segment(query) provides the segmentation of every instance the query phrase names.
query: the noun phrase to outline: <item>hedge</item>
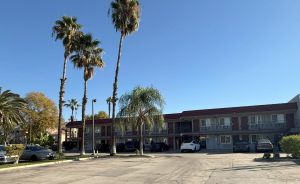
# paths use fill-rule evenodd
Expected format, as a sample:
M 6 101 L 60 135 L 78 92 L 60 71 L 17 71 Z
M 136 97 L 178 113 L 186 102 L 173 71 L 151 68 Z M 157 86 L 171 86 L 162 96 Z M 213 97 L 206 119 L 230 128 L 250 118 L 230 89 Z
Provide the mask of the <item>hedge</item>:
M 290 135 L 288 136 L 284 136 L 279 143 L 281 143 L 280 144 L 282 151 L 288 154 L 292 154 L 292 157 L 295 158 L 299 158 L 300 156 L 300 135 Z

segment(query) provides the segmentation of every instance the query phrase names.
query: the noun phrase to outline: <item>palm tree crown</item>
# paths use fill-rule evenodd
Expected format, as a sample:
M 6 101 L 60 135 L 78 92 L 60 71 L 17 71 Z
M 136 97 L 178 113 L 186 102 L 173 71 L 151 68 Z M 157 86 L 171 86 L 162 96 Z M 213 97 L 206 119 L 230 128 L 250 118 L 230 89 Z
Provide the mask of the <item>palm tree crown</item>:
M 111 7 L 109 11 L 110 12 L 112 17 L 112 21 L 116 30 L 116 31 L 120 31 L 123 36 L 126 36 L 132 33 L 138 29 L 140 20 L 140 10 L 139 1 L 137 0 L 115 0 L 115 1 L 111 3 Z
M 76 99 L 72 99 L 67 101 L 69 102 L 63 105 L 71 109 L 72 114 L 71 115 L 71 121 L 75 120 L 74 119 L 74 111 L 75 113 L 78 109 L 80 105 L 79 104 L 77 100 Z
M 52 36 L 55 37 L 55 40 L 62 40 L 65 50 L 65 57 L 68 57 L 74 50 L 74 42 L 76 38 L 80 32 L 78 31 L 80 30 L 82 26 L 81 25 L 77 23 L 77 18 L 73 17 L 63 16 L 61 20 L 57 20 L 55 23 L 55 24 L 52 29 Z
M 145 87 L 147 88 L 139 87 L 135 87 L 131 92 L 121 96 L 119 103 L 120 103 L 120 110 L 119 114 L 121 122 L 130 123 L 135 127 L 139 129 L 140 135 L 140 153 L 143 154 L 143 124 L 148 125 L 150 128 L 154 123 L 158 123 L 158 125 L 162 125 L 163 121 L 163 117 L 162 112 L 164 104 L 164 100 L 159 91 L 152 87 Z
M 104 63 L 102 59 L 102 55 L 103 51 L 104 50 L 99 47 L 100 42 L 96 40 L 94 40 L 91 34 L 82 34 L 76 41 L 76 50 L 75 54 L 71 56 L 71 59 L 73 63 L 76 68 L 84 68 L 84 80 L 89 80 L 94 74 L 94 67 L 100 67 L 100 68 L 104 67 Z
M 0 128 L 1 126 L 4 130 L 7 128 L 11 128 L 16 125 L 20 123 L 24 122 L 23 114 L 22 113 L 24 109 L 26 106 L 26 101 L 19 96 L 20 95 L 15 94 L 8 90 L 7 90 L 2 93 L 0 93 Z

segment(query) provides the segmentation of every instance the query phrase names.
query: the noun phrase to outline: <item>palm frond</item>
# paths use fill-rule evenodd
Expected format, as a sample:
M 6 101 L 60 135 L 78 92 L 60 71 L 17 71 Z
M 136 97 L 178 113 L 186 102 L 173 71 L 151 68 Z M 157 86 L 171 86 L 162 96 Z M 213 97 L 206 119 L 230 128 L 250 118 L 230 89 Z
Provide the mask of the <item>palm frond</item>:
M 126 36 L 134 32 L 138 29 L 140 20 L 140 5 L 138 0 L 116 0 L 111 3 L 111 6 L 108 12 L 111 16 L 112 17 L 112 21 L 116 30 L 116 31 L 120 31 L 123 36 Z

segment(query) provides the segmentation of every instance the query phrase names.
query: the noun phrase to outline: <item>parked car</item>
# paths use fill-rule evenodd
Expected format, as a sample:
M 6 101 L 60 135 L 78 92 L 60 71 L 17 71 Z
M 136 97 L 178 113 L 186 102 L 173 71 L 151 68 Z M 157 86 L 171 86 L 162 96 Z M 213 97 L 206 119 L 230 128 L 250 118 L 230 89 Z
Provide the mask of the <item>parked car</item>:
M 0 146 L 0 164 L 11 163 L 13 163 L 15 161 L 15 157 L 14 156 L 10 156 L 6 155 L 6 153 L 5 146 L 1 145 Z
M 135 150 L 139 149 L 139 142 L 137 141 L 129 141 L 125 143 L 125 151 L 132 152 L 133 151 L 137 151 Z
M 124 152 L 125 150 L 125 144 L 123 143 L 120 143 L 116 144 L 117 153 L 118 152 Z
M 262 139 L 258 141 L 256 145 L 256 151 L 259 152 L 273 152 L 273 145 L 270 140 L 266 139 Z
M 159 142 L 157 143 L 152 143 L 150 149 L 151 152 L 161 152 L 169 150 L 169 146 L 165 143 L 163 142 Z
M 196 141 L 195 140 L 189 141 L 191 140 L 187 140 L 182 143 L 180 148 L 181 152 L 189 151 L 193 151 L 195 152 L 200 150 L 201 148 L 200 149 L 200 144 Z
M 68 151 L 71 150 L 77 147 L 77 142 L 75 141 L 65 141 L 64 143 L 63 141 L 63 146 L 67 152 Z
M 110 145 L 108 144 L 103 143 L 101 144 L 97 144 L 96 147 L 96 151 L 105 153 L 109 153 L 110 151 Z
M 233 147 L 233 152 L 250 152 L 250 145 L 248 141 L 236 141 L 238 142 L 234 142 Z
M 33 161 L 49 159 L 54 159 L 55 157 L 55 152 L 49 149 L 47 149 L 38 145 L 27 145 L 23 153 L 20 158 L 20 160 L 29 160 Z

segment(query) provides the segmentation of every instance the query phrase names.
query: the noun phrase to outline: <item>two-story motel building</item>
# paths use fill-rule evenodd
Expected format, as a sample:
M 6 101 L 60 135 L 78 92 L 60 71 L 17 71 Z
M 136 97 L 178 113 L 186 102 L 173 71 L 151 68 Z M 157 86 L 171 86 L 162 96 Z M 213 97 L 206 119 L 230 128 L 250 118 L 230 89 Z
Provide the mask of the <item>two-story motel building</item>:
M 149 144 L 151 141 L 158 142 L 165 142 L 173 149 L 179 149 L 181 142 L 185 139 L 200 139 L 206 141 L 206 150 L 217 150 L 232 151 L 233 145 L 235 141 L 242 140 L 248 141 L 251 146 L 251 150 L 254 151 L 256 142 L 262 138 L 267 138 L 276 144 L 283 135 L 300 133 L 300 111 L 297 109 L 300 104 L 300 97 L 298 95 L 287 103 L 260 105 L 211 109 L 184 111 L 180 113 L 168 114 L 164 114 L 164 126 L 159 128 L 155 125 L 151 128 L 144 127 L 145 144 Z M 95 139 L 96 144 L 106 143 L 110 145 L 111 133 L 111 119 L 100 119 L 95 121 Z M 67 123 L 67 140 L 72 141 L 78 141 L 79 145 L 81 141 L 81 137 L 82 129 L 81 122 L 77 121 Z M 122 131 L 116 131 L 117 142 L 121 143 L 130 140 L 138 140 L 138 133 L 128 126 Z M 92 121 L 87 121 L 85 141 L 87 150 L 91 150 L 92 146 Z

